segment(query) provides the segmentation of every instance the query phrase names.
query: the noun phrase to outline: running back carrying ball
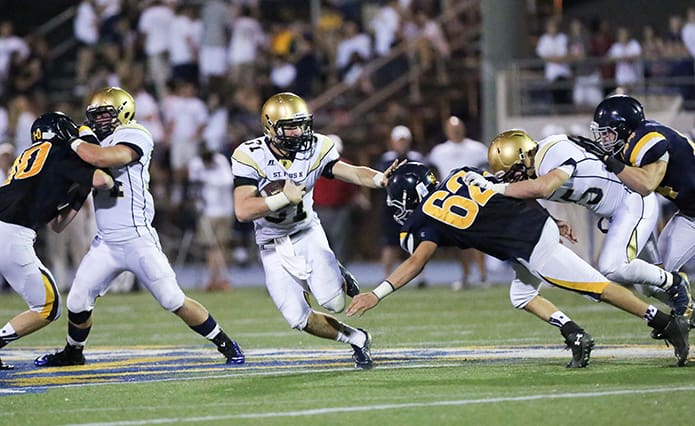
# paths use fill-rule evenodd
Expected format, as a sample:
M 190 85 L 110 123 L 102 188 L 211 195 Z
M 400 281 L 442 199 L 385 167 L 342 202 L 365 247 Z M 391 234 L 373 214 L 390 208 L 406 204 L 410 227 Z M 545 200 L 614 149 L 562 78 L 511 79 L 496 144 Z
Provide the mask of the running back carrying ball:
M 268 197 L 280 193 L 283 189 L 285 184 L 285 180 L 278 180 L 276 181 L 271 181 L 267 184 L 260 190 L 260 194 L 264 197 Z

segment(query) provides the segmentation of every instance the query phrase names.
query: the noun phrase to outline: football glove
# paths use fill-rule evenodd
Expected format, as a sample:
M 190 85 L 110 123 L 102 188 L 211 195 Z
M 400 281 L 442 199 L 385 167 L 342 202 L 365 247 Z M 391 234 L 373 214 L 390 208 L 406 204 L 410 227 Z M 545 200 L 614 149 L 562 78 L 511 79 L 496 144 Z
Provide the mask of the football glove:
M 493 183 L 489 181 L 484 177 L 476 172 L 469 171 L 464 175 L 463 182 L 468 186 L 477 186 L 483 189 L 490 189 Z
M 588 152 L 597 156 L 606 166 L 607 170 L 618 175 L 624 168 L 625 164 L 619 160 L 613 157 L 610 153 L 605 150 L 599 141 L 594 140 L 578 135 L 569 135 L 568 139 Z
M 464 183 L 468 186 L 476 186 L 484 190 L 490 190 L 494 191 L 498 193 L 504 194 L 508 185 L 507 183 L 495 183 L 494 181 L 490 180 L 476 172 L 468 171 L 465 175 L 463 179 Z M 495 181 L 498 179 L 494 179 Z

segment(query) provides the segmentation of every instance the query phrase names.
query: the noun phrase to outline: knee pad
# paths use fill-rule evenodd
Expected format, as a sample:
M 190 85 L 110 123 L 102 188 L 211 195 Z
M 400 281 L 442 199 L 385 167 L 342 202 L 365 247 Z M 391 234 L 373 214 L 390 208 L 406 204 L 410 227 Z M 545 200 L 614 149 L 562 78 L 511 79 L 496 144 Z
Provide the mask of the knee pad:
M 341 292 L 340 294 L 329 301 L 320 305 L 324 308 L 334 313 L 339 313 L 343 311 L 345 307 L 345 300 L 344 296 Z
M 523 283 L 520 279 L 514 279 L 510 287 L 510 300 L 515 309 L 524 309 L 527 304 L 535 297 L 539 294 L 537 288 L 531 285 Z
M 306 328 L 311 310 L 307 311 L 309 312 L 305 312 L 295 318 L 291 318 L 285 317 L 286 320 L 289 324 L 292 329 L 296 329 L 301 331 Z
M 90 311 L 84 311 L 76 313 L 69 310 L 68 311 L 68 318 L 70 322 L 77 325 L 82 324 L 88 321 L 92 313 L 91 309 Z
M 180 309 L 184 304 L 185 300 L 185 296 L 182 292 L 163 296 L 158 296 L 157 299 L 160 305 L 164 309 L 170 312 L 175 312 Z

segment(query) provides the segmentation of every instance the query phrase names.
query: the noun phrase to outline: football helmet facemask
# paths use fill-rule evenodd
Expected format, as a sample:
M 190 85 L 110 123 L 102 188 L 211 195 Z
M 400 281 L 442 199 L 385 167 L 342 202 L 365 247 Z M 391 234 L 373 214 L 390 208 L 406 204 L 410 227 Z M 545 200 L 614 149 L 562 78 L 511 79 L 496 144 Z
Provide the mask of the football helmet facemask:
M 623 147 L 631 133 L 645 120 L 643 108 L 640 102 L 630 96 L 622 95 L 614 95 L 605 99 L 596 107 L 590 129 L 595 139 L 600 142 L 606 152 L 613 154 L 617 153 Z
M 111 134 L 119 125 L 126 124 L 133 120 L 135 115 L 135 102 L 132 96 L 126 91 L 118 87 L 107 87 L 96 92 L 92 97 L 90 103 L 86 109 L 87 123 L 97 135 L 100 140 Z
M 261 111 L 261 118 L 265 134 L 276 148 L 286 152 L 302 152 L 310 150 L 313 145 L 313 116 L 310 112 L 306 103 L 301 97 L 289 92 L 284 92 L 272 96 L 264 104 Z M 299 135 L 285 133 L 287 132 L 296 133 L 295 127 L 302 131 Z
M 32 125 L 31 130 L 32 143 L 42 142 L 46 141 L 54 143 L 67 143 L 72 139 L 78 136 L 78 129 L 76 123 L 68 116 L 61 112 L 48 112 L 37 118 Z
M 517 129 L 513 129 L 501 133 L 494 138 L 491 143 L 488 150 L 488 162 L 493 173 L 504 182 L 515 182 L 528 179 L 535 176 L 534 157 L 538 149 L 538 144 L 524 131 Z
M 415 162 L 408 162 L 394 170 L 388 181 L 386 188 L 387 196 L 387 205 L 396 209 L 393 215 L 394 220 L 401 225 L 406 221 L 413 211 L 432 190 L 436 187 L 438 183 L 434 174 L 428 167 L 421 163 Z

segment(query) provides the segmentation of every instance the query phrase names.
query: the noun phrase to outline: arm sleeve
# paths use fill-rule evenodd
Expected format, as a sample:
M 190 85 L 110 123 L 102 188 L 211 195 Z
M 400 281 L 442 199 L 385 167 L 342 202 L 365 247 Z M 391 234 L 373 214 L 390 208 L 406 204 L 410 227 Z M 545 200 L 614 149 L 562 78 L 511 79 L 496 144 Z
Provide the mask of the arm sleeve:
M 256 187 L 258 186 L 258 181 L 250 178 L 238 176 L 234 176 L 234 187 L 249 185 Z
M 322 176 L 329 179 L 333 179 L 334 177 L 332 170 L 334 165 L 340 160 L 337 159 L 327 163 L 322 172 L 321 176 Z

